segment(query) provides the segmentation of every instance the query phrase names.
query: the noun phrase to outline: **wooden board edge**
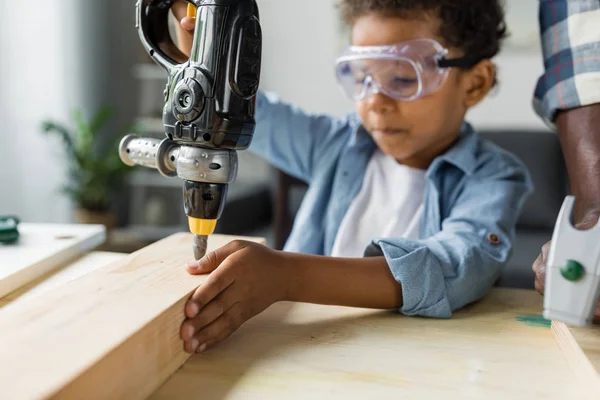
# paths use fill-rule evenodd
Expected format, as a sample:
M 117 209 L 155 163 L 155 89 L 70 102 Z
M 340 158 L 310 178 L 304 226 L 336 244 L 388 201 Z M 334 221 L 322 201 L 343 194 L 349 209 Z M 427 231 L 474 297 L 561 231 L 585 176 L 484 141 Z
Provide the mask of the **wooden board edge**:
M 148 398 L 167 382 L 170 377 L 186 363 L 192 356 L 184 351 L 182 341 L 180 337 L 180 328 L 185 318 L 183 311 L 186 302 L 193 292 L 191 291 L 182 296 L 180 300 L 158 315 L 155 319 L 144 326 L 133 335 L 129 337 L 119 346 L 78 377 L 75 381 L 62 388 L 53 398 L 79 400 L 88 387 L 98 387 L 98 376 L 107 376 L 111 372 L 123 367 L 123 361 L 128 360 L 131 365 L 139 365 L 144 366 L 134 374 L 119 374 L 109 387 L 120 388 L 118 392 L 98 392 L 87 398 L 100 400 L 105 398 L 134 399 L 144 399 Z M 259 237 L 242 237 L 230 235 L 218 235 L 233 240 L 240 239 L 266 245 L 266 239 Z M 189 236 L 189 233 L 176 233 L 162 240 L 182 236 Z M 138 363 L 134 361 L 140 358 L 153 361 Z M 144 249 L 131 253 L 133 257 Z M 142 347 L 137 344 L 142 343 L 148 344 Z
M 6 277 L 0 281 L 0 299 L 8 296 L 12 293 L 29 284 L 49 274 L 63 265 L 72 261 L 80 257 L 87 251 L 89 251 L 103 244 L 107 238 L 106 229 L 99 229 L 98 231 L 86 237 L 81 241 L 74 243 L 60 252 L 49 257 L 11 275 Z
M 25 285 L 14 291 L 0 300 L 0 308 L 4 305 L 17 301 L 21 301 L 31 297 L 44 295 L 46 293 L 72 281 L 80 278 L 118 260 L 125 258 L 128 254 L 120 253 L 102 252 L 92 251 L 66 263 L 58 268 L 51 271 L 47 274 Z
M 565 323 L 557 321 L 552 321 L 551 326 L 552 333 L 559 347 L 565 355 L 566 359 L 574 373 L 580 381 L 583 387 L 587 388 L 591 398 L 596 399 L 600 398 L 600 376 L 593 365 L 577 342 L 570 329 Z
M 154 313 L 151 318 L 145 320 L 128 333 L 121 336 L 113 348 L 107 351 L 102 350 L 82 364 L 78 372 L 74 370 L 71 377 L 44 384 L 37 392 L 40 398 L 75 399 L 85 398 L 90 399 L 143 399 L 149 397 L 173 375 L 190 357 L 183 349 L 183 343 L 179 337 L 180 327 L 184 319 L 183 307 L 185 303 L 195 288 L 189 290 L 190 286 L 186 285 L 187 289 L 183 290 L 168 302 Z M 107 274 L 116 274 L 118 270 L 126 271 L 122 264 L 123 260 L 134 261 L 144 256 L 144 250 L 185 239 L 191 244 L 191 234 L 179 232 L 119 260 L 114 264 L 110 263 L 77 280 L 66 283 L 50 293 L 44 300 L 48 304 L 48 298 L 60 298 L 62 291 L 69 292 L 66 288 L 94 281 L 95 277 Z M 30 309 L 38 301 L 38 297 L 32 297 L 22 302 L 13 303 L 17 308 L 8 307 L 3 309 L 5 317 L 11 314 L 19 315 L 21 311 Z M 266 244 L 265 239 L 223 235 L 216 235 L 228 241 L 240 239 Z M 136 309 L 128 306 L 130 312 Z M 36 363 L 32 358 L 28 363 Z M 125 301 L 121 306 L 128 307 Z M 110 324 L 109 320 L 101 322 Z
M 146 399 L 159 389 L 192 355 L 182 351 L 183 343 L 179 336 L 181 324 L 184 320 L 183 307 L 190 293 L 177 303 L 166 310 L 150 323 L 146 325 L 103 358 L 69 384 L 61 389 L 52 397 L 59 399 L 81 399 L 82 394 L 88 393 L 85 398 L 92 399 Z M 102 385 L 103 389 L 89 394 L 89 388 L 99 388 L 98 376 L 110 376 L 114 378 L 109 385 Z M 115 370 L 139 366 L 134 373 L 113 374 Z M 136 362 L 140 359 L 152 362 Z M 129 360 L 127 364 L 123 364 L 123 360 Z M 163 326 L 165 329 L 156 329 Z M 145 343 L 144 347 L 138 344 Z

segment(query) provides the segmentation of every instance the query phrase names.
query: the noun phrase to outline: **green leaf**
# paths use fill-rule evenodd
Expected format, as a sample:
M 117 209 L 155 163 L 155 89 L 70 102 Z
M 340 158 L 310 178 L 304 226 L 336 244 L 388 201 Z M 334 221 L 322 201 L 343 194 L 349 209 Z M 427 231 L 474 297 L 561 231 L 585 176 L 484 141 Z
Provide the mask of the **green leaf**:
M 125 165 L 120 159 L 118 152 L 118 145 L 122 136 L 116 137 L 113 143 L 101 152 L 97 152 L 98 140 L 100 131 L 113 115 L 113 110 L 109 107 L 102 107 L 93 116 L 89 122 L 79 110 L 74 111 L 72 116 L 74 127 L 72 131 L 61 124 L 49 121 L 44 123 L 42 127 L 45 133 L 53 132 L 61 137 L 71 160 L 68 171 L 68 184 L 62 188 L 62 192 L 67 195 L 81 207 L 88 209 L 101 211 L 109 209 L 111 196 L 122 187 L 127 175 L 135 170 Z
M 94 138 L 89 125 L 80 110 L 75 110 L 73 113 L 72 118 L 75 124 L 75 129 L 77 140 L 76 150 L 81 158 L 89 157 L 92 147 L 92 143 Z
M 81 164 L 81 160 L 78 153 L 76 149 L 76 145 L 74 141 L 72 133 L 64 125 L 49 121 L 47 121 L 42 124 L 42 128 L 43 132 L 47 134 L 52 133 L 57 134 L 63 142 L 66 151 L 72 162 L 79 165 Z
M 108 106 L 104 106 L 98 110 L 93 117 L 89 125 L 89 128 L 93 136 L 96 137 L 99 132 L 102 128 L 112 117 L 114 113 L 112 107 Z

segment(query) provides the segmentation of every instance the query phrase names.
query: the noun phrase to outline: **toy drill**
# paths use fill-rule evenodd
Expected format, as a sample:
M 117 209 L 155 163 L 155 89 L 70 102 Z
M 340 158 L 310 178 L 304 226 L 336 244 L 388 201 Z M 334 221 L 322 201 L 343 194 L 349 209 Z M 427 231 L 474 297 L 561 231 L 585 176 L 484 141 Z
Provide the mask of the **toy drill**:
M 572 223 L 572 217 L 575 201 L 574 196 L 567 196 L 561 209 L 554 231 L 547 264 L 544 301 L 544 318 L 561 321 L 570 324 L 581 326 L 587 326 L 592 322 L 597 305 L 600 298 L 600 222 L 594 227 L 585 231 L 577 230 Z
M 183 178 L 183 203 L 189 222 L 189 229 L 194 235 L 194 255 L 198 260 L 206 253 L 207 239 L 214 231 L 224 207 L 229 183 L 235 181 L 238 165 L 237 150 L 247 149 L 251 142 L 255 126 L 254 111 L 260 76 L 262 44 L 262 36 L 258 10 L 255 0 L 188 0 L 188 16 L 197 17 L 190 58 L 180 51 L 172 40 L 168 27 L 170 10 L 173 0 L 138 0 L 136 4 L 136 25 L 142 44 L 152 59 L 168 73 L 168 79 L 164 95 L 163 124 L 167 139 L 161 140 L 127 135 L 122 139 L 119 150 L 122 161 L 129 166 L 139 165 L 157 169 L 163 176 Z

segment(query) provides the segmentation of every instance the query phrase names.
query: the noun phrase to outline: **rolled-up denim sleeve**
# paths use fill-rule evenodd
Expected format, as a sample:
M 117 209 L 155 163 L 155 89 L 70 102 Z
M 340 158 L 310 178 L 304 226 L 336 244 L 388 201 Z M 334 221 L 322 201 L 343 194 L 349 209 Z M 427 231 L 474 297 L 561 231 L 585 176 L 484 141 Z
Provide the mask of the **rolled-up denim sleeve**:
M 556 129 L 555 122 L 556 112 L 593 104 L 600 103 L 600 32 L 598 28 L 600 21 L 600 0 L 539 0 L 539 23 L 544 62 L 544 73 L 538 80 L 534 95 L 533 105 L 536 112 L 550 128 Z
M 400 312 L 405 315 L 441 318 L 449 318 L 453 311 L 481 298 L 488 292 L 499 276 L 511 253 L 515 226 L 521 209 L 531 190 L 530 178 L 526 170 L 517 163 L 500 171 L 492 166 L 479 171 L 470 177 L 447 218 L 443 220 L 441 232 L 424 240 L 384 239 L 374 241 L 385 257 L 394 277 L 402 285 L 403 303 Z
M 313 175 L 313 170 L 321 157 L 335 157 L 343 143 L 339 136 L 349 133 L 350 119 L 341 119 L 326 115 L 317 115 L 306 113 L 296 106 L 282 102 L 275 94 L 259 91 L 256 103 L 256 126 L 254 136 L 249 150 L 264 158 L 279 169 L 306 182 L 310 182 Z

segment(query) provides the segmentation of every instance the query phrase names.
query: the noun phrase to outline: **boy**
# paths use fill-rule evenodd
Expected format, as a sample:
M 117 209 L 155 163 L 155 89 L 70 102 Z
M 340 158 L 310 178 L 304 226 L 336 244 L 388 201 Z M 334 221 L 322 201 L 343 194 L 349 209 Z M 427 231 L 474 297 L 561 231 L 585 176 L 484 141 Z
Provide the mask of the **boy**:
M 521 208 L 532 188 L 526 169 L 516 158 L 478 137 L 464 120 L 467 110 L 483 100 L 495 83 L 495 68 L 490 59 L 497 54 L 506 31 L 499 0 L 342 0 L 340 6 L 345 19 L 352 27 L 352 46 L 335 64 L 339 83 L 356 103 L 357 113 L 342 119 L 307 114 L 262 92 L 257 97 L 256 132 L 250 149 L 269 160 L 272 164 L 310 184 L 284 253 L 238 240 L 187 266 L 190 274 L 210 274 L 205 284 L 197 289 L 185 307 L 186 320 L 180 330 L 187 352 L 201 352 L 225 339 L 245 321 L 281 300 L 398 310 L 401 314 L 448 318 L 456 310 L 483 297 L 490 290 L 510 255 L 514 229 Z M 182 38 L 194 24 L 189 18 L 181 18 Z M 177 17 L 185 3 L 177 4 L 172 9 Z

